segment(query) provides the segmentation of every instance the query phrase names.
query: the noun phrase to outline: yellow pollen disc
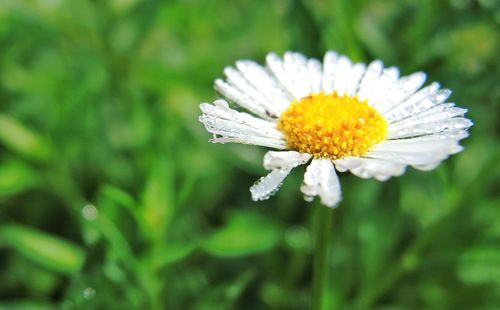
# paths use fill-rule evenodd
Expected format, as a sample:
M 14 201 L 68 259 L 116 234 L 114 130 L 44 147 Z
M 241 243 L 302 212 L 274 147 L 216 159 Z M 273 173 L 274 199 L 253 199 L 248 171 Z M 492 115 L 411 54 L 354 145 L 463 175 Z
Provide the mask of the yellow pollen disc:
M 361 101 L 356 97 L 351 97 L 346 95 L 340 96 L 336 92 L 326 95 L 322 92 L 305 97 L 299 101 L 294 101 L 287 110 L 282 113 L 278 121 L 278 129 L 284 133 L 289 148 L 304 153 L 308 153 L 317 158 L 326 158 L 337 159 L 349 156 L 361 156 L 367 153 L 372 146 L 384 140 L 387 134 L 388 124 L 381 114 L 365 101 Z

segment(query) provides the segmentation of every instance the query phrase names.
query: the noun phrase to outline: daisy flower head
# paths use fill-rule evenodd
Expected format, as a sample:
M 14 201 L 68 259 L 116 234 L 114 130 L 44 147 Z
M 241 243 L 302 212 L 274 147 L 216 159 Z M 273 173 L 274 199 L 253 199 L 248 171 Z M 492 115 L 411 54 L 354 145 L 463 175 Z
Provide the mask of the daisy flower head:
M 309 59 L 299 53 L 287 52 L 282 58 L 273 53 L 267 54 L 265 67 L 249 60 L 237 61 L 235 66 L 224 68 L 225 79 L 216 79 L 214 88 L 224 97 L 211 103 L 202 103 L 200 120 L 213 136 L 210 142 L 219 143 L 231 142 L 256 145 L 273 148 L 264 155 L 263 166 L 271 172 L 258 180 L 250 189 L 252 200 L 265 200 L 275 193 L 291 170 L 300 165 L 307 165 L 301 190 L 306 200 L 310 201 L 318 195 L 323 205 L 335 208 L 342 199 L 340 184 L 336 171 L 343 172 L 349 171 L 360 178 L 375 178 L 381 181 L 403 174 L 408 165 L 420 170 L 432 170 L 450 155 L 461 151 L 460 140 L 468 136 L 468 129 L 473 123 L 463 115 L 468 111 L 446 101 L 452 91 L 442 88 L 435 82 L 423 87 L 426 77 L 422 72 L 400 77 L 397 67 L 385 68 L 380 60 L 376 60 L 367 65 L 353 62 L 347 57 L 330 51 L 325 54 L 322 64 L 318 59 Z M 228 104 L 233 103 L 242 109 L 236 110 Z

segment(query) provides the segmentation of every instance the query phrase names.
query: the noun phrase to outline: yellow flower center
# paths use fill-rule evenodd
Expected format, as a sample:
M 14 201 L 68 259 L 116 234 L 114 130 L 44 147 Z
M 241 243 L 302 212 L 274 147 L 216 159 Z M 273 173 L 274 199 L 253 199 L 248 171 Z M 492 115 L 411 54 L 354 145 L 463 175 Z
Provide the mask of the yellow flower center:
M 372 146 L 386 138 L 388 125 L 382 115 L 365 101 L 361 101 L 356 97 L 352 97 L 345 95 L 339 96 L 336 91 L 328 95 L 321 92 L 306 97 L 298 101 L 294 101 L 287 110 L 282 113 L 277 123 L 278 127 L 284 134 L 289 148 L 304 153 L 308 153 L 317 158 L 326 158 L 337 159 L 349 156 L 361 156 L 367 153 Z

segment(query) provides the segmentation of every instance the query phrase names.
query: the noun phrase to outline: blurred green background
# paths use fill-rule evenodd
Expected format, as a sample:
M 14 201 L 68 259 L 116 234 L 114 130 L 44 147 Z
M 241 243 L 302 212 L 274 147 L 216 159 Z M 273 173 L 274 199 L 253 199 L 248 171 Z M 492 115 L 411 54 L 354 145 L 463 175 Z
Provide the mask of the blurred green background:
M 409 171 L 402 177 L 380 182 L 342 175 L 344 202 L 335 210 L 331 262 L 334 274 L 329 278 L 327 303 L 331 309 L 496 309 L 500 306 L 500 159 L 499 138 L 500 0 L 248 1 L 62 0 L 0 1 L 0 309 L 308 309 L 311 295 L 312 207 L 303 201 L 299 189 L 303 168 L 297 168 L 276 196 L 262 203 L 251 202 L 248 187 L 265 172 L 261 165 L 265 148 L 236 145 L 216 145 L 206 142 L 210 136 L 198 121 L 198 104 L 216 99 L 212 81 L 238 59 L 254 59 L 262 63 L 266 53 L 294 50 L 319 59 L 330 48 L 361 62 L 382 59 L 387 66 L 397 65 L 405 75 L 421 69 L 454 93 L 450 99 L 470 111 L 467 115 L 475 122 L 470 138 L 464 140 L 465 152 L 456 155 L 432 172 Z

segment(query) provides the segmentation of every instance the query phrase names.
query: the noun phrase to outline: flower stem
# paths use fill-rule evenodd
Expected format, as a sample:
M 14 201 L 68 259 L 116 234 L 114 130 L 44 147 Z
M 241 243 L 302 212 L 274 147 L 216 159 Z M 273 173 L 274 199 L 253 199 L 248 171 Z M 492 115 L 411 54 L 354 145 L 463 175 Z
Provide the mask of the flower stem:
M 328 257 L 332 234 L 331 230 L 333 214 L 333 209 L 321 205 L 315 206 L 314 231 L 315 229 L 315 252 L 313 266 L 313 289 L 312 310 L 320 310 L 325 309 L 324 296 L 326 289 L 327 281 L 329 277 L 329 261 Z

